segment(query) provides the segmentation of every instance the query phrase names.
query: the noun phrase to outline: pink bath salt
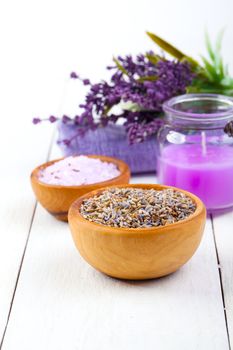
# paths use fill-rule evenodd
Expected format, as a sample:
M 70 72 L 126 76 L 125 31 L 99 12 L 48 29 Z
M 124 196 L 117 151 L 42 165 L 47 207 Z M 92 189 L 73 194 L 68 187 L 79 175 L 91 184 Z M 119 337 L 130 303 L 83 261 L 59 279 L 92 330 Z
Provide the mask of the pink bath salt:
M 71 186 L 75 186 L 91 184 L 100 182 L 105 181 L 111 179 L 120 175 L 120 171 L 118 169 L 115 164 L 107 162 L 102 161 L 99 159 L 90 158 L 86 156 L 71 156 L 63 159 L 45 168 L 41 171 L 39 176 L 39 180 L 44 183 L 56 185 Z

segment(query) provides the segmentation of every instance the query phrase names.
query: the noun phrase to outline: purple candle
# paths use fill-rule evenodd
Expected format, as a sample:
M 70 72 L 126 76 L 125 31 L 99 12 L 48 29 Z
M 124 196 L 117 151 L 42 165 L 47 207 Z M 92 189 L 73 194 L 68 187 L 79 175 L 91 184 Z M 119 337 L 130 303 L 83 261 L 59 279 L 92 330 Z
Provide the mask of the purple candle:
M 184 189 L 193 193 L 202 199 L 209 211 L 216 210 L 220 210 L 233 207 L 233 138 L 225 125 L 232 125 L 233 119 L 233 99 L 229 97 L 225 96 L 210 94 L 186 94 L 186 95 L 175 97 L 166 102 L 163 106 L 165 113 L 165 124 L 161 129 L 158 136 L 159 143 L 158 176 L 160 183 Z
M 198 144 L 186 144 L 181 147 L 178 145 L 170 145 L 164 148 L 159 159 L 159 169 L 158 173 L 160 182 L 162 182 L 166 185 L 170 185 L 181 188 L 194 193 L 202 199 L 207 208 L 214 210 L 233 206 L 233 147 L 229 146 L 224 146 L 211 145 L 207 146 L 204 155 L 202 146 Z

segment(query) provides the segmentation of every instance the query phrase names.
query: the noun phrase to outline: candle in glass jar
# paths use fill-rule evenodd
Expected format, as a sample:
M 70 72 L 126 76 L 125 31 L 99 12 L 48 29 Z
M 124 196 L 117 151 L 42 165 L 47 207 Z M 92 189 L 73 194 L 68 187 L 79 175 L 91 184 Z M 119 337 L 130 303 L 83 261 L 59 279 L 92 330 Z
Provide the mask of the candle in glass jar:
M 191 192 L 195 194 L 202 199 L 208 209 L 218 209 L 233 206 L 233 146 L 208 145 L 203 153 L 203 148 L 201 144 L 185 144 L 183 145 L 169 145 L 163 148 L 158 163 L 158 173 L 159 181 L 166 185 L 178 187 Z

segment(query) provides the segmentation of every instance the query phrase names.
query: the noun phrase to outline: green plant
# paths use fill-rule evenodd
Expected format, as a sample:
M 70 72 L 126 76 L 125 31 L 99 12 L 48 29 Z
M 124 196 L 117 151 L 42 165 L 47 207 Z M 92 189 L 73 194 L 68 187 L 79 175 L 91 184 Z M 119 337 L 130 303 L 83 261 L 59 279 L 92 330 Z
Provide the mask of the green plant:
M 188 87 L 187 92 L 192 93 L 196 92 L 207 93 L 216 93 L 233 96 L 233 79 L 230 75 L 228 70 L 228 66 L 224 64 L 223 59 L 221 53 L 222 42 L 223 36 L 223 30 L 218 35 L 214 46 L 211 42 L 207 31 L 205 35 L 205 40 L 207 51 L 208 57 L 201 56 L 201 64 L 175 47 L 158 36 L 147 31 L 147 35 L 163 50 L 172 56 L 176 59 L 182 62 L 187 61 L 190 65 L 195 76 L 192 82 L 191 86 Z

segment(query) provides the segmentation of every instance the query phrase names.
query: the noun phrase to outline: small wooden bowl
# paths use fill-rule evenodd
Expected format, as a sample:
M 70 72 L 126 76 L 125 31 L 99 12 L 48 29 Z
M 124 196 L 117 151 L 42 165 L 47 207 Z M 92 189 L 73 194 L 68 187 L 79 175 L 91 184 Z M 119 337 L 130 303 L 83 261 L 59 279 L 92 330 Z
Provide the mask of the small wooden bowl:
M 196 209 L 194 213 L 184 220 L 166 226 L 138 229 L 140 228 L 115 228 L 88 221 L 80 214 L 80 207 L 84 199 L 88 198 L 101 193 L 104 189 L 91 192 L 75 201 L 70 208 L 68 216 L 70 227 L 75 245 L 84 259 L 91 265 L 100 271 L 110 276 L 117 278 L 139 280 L 148 279 L 160 277 L 171 273 L 177 270 L 190 259 L 198 247 L 201 240 L 205 224 L 206 216 L 206 210 L 204 205 L 199 198 L 188 192 L 172 187 L 153 184 L 136 184 L 130 185 L 116 186 L 119 187 L 128 187 L 159 190 L 170 188 L 181 191 L 191 197 L 196 204 Z
M 91 155 L 87 157 L 93 158 L 97 158 L 103 161 L 110 162 L 116 165 L 120 172 L 120 175 L 116 177 L 109 180 L 88 185 L 74 186 L 67 186 L 47 184 L 40 181 L 39 176 L 40 171 L 50 165 L 64 158 L 51 161 L 41 165 L 33 170 L 31 174 L 31 183 L 32 187 L 37 199 L 40 203 L 48 212 L 54 216 L 59 220 L 64 221 L 68 221 L 68 211 L 71 204 L 78 198 L 91 191 L 96 190 L 105 186 L 117 185 L 122 184 L 128 184 L 130 177 L 130 170 L 127 164 L 120 160 L 112 157 Z

